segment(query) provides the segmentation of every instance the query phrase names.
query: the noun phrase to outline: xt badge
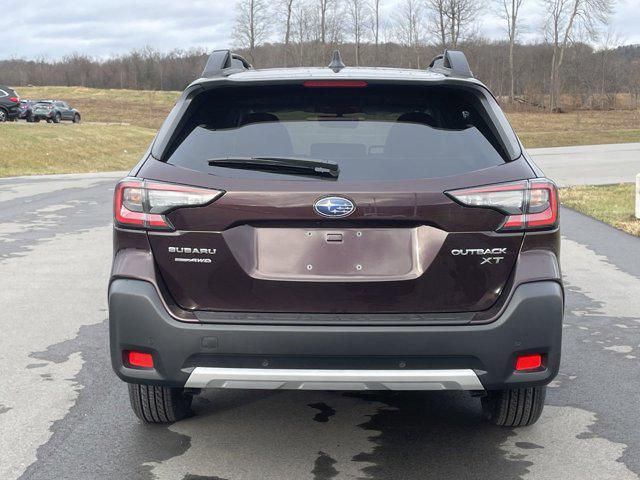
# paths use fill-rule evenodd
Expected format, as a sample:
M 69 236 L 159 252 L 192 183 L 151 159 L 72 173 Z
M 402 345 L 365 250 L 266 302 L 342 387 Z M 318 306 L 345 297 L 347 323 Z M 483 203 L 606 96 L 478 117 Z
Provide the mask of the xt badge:
M 499 263 L 504 260 L 504 256 L 507 252 L 507 248 L 501 248 L 483 249 L 455 249 L 451 250 L 451 254 L 455 256 L 482 256 L 480 265 L 494 265 Z
M 497 264 L 501 262 L 504 258 L 505 257 L 483 257 L 481 261 L 480 265 L 491 264 Z

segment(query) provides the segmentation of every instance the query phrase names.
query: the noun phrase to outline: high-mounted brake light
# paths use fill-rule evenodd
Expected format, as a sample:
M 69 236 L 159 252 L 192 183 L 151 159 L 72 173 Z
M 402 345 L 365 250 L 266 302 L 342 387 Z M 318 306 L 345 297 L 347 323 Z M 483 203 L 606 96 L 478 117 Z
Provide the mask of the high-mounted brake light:
M 466 206 L 495 209 L 507 216 L 498 231 L 511 231 L 545 229 L 554 228 L 558 223 L 558 200 L 557 189 L 554 183 L 547 179 L 536 179 L 514 182 L 445 192 L 453 199 Z
M 309 88 L 363 88 L 368 86 L 367 82 L 362 80 L 308 80 L 303 83 L 303 86 Z
M 175 209 L 188 207 L 203 206 L 220 197 L 224 192 L 216 190 L 142 180 L 128 177 L 117 184 L 114 195 L 114 218 L 117 225 L 129 228 L 135 228 L 169 230 L 173 230 L 173 227 L 165 215 Z

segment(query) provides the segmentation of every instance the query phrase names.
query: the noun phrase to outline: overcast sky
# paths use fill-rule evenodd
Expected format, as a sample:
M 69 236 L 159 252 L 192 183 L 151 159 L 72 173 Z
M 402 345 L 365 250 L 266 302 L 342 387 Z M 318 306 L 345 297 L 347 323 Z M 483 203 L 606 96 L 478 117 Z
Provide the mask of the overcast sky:
M 210 49 L 231 46 L 235 7 L 235 0 L 0 0 L 0 12 L 6 15 L 0 47 L 0 59 L 14 57 L 33 59 L 44 56 L 53 59 L 75 52 L 104 58 L 148 46 L 164 51 L 179 49 L 201 48 Z M 611 24 L 622 43 L 640 43 L 640 0 L 618 0 Z M 540 36 L 540 0 L 525 0 L 523 18 L 528 25 L 525 40 Z M 500 20 L 488 9 L 481 19 L 480 33 L 489 38 L 501 38 L 504 34 Z M 380 0 L 383 7 L 382 19 L 387 23 L 392 19 L 394 10 L 402 0 Z

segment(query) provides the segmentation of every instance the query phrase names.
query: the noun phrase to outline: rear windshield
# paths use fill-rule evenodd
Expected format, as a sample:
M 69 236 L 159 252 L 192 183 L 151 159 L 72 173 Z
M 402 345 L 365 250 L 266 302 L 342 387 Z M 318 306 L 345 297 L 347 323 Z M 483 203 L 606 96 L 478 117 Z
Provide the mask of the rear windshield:
M 432 178 L 469 172 L 499 165 L 514 158 L 517 149 L 512 132 L 505 132 L 504 127 L 509 128 L 494 100 L 475 90 L 443 86 L 421 87 L 370 86 L 363 88 L 338 89 L 291 87 L 219 88 L 200 95 L 193 102 L 187 120 L 178 135 L 167 161 L 174 165 L 218 175 L 239 178 L 291 178 L 289 174 L 209 165 L 209 160 L 224 158 L 279 157 L 338 162 L 340 170 L 339 180 L 382 180 Z

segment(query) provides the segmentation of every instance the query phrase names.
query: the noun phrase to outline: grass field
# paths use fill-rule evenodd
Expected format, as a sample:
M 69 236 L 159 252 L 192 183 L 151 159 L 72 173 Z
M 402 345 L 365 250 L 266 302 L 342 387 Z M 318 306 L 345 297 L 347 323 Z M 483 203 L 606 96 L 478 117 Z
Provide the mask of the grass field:
M 507 112 L 510 122 L 528 148 L 551 146 L 577 145 L 631 141 L 640 141 L 640 111 L 632 110 L 616 110 L 614 111 L 577 111 L 569 113 L 551 114 L 544 112 Z M 158 128 L 178 97 L 180 92 L 169 92 L 135 90 L 96 89 L 81 87 L 17 87 L 22 98 L 58 98 L 66 100 L 81 111 L 84 121 L 95 122 L 118 122 L 153 128 Z
M 127 169 L 136 163 L 178 97 L 180 92 L 167 92 L 136 90 L 96 89 L 81 87 L 16 87 L 22 98 L 37 99 L 63 99 L 81 112 L 83 121 L 81 125 L 49 125 L 45 124 L 29 125 L 2 124 L 0 129 L 0 176 L 46 173 L 65 173 Z M 508 112 L 507 116 L 527 148 L 610 143 L 640 142 L 640 112 L 631 110 L 583 111 L 559 114 L 551 114 L 544 112 Z M 118 123 L 123 125 L 105 125 L 108 123 Z
M 635 218 L 635 184 L 619 184 L 617 185 L 591 186 L 582 186 L 560 189 L 561 204 L 593 217 L 636 236 L 640 236 L 640 220 Z
M 507 115 L 513 127 L 527 148 L 617 143 L 640 142 L 640 111 L 632 110 L 591 111 L 579 111 L 557 114 L 551 114 L 544 112 L 508 112 Z
M 20 175 L 128 170 L 137 162 L 148 146 L 155 133 L 152 129 L 137 126 L 80 124 L 65 123 L 56 125 L 43 123 L 26 124 L 25 122 L 0 124 L 0 177 Z
M 79 87 L 18 87 L 16 89 L 22 98 L 35 99 L 61 99 L 66 101 L 72 106 L 80 111 L 84 122 L 106 122 L 123 123 L 157 129 L 160 125 L 179 96 L 180 92 L 164 91 L 98 89 Z

